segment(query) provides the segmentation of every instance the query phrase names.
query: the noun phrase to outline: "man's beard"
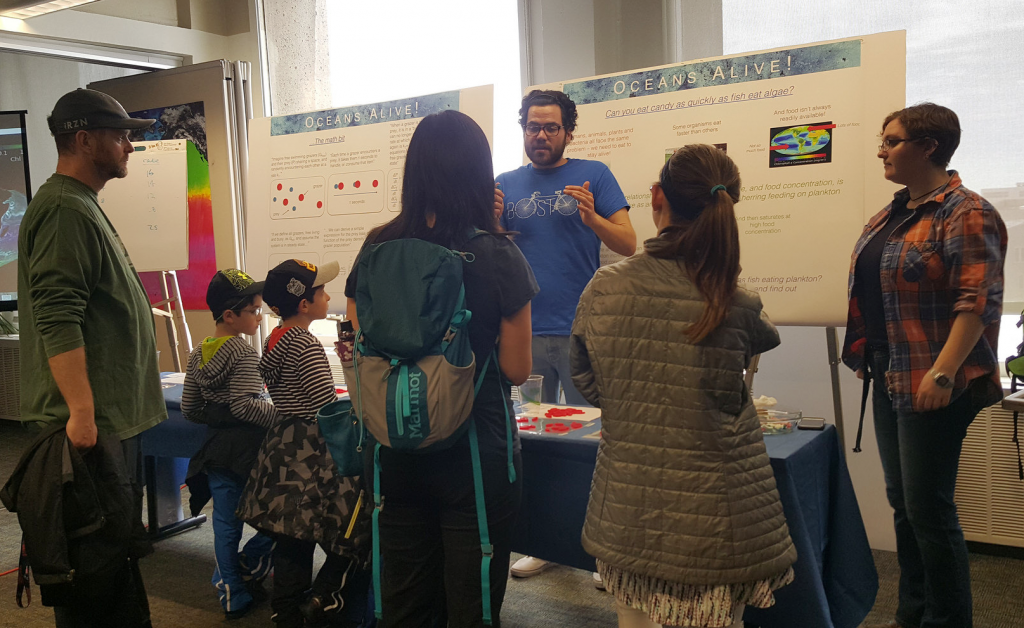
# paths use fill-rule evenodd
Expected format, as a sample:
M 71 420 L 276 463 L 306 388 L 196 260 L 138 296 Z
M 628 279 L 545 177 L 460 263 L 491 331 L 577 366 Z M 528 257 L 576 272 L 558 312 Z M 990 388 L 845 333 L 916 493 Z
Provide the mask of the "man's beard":
M 107 162 L 100 162 L 96 164 L 98 172 L 107 180 L 118 178 L 125 178 L 127 175 L 127 162 L 119 160 L 111 160 Z
M 536 149 L 530 144 L 526 144 L 525 149 L 528 157 L 535 166 L 550 166 L 559 162 L 562 158 L 565 148 L 564 142 L 561 146 L 556 146 L 549 139 L 546 150 L 550 150 L 548 157 L 542 158 L 537 157 Z

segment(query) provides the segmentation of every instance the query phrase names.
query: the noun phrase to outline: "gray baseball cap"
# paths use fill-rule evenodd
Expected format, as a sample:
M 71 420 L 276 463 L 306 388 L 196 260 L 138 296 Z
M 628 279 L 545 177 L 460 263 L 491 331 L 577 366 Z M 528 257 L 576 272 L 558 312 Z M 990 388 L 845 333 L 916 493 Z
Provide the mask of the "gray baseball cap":
M 74 133 L 80 130 L 91 130 L 103 128 L 120 129 L 143 129 L 152 126 L 157 120 L 131 118 L 119 102 L 109 95 L 98 91 L 80 88 L 66 94 L 59 99 L 47 121 L 51 133 L 55 135 Z

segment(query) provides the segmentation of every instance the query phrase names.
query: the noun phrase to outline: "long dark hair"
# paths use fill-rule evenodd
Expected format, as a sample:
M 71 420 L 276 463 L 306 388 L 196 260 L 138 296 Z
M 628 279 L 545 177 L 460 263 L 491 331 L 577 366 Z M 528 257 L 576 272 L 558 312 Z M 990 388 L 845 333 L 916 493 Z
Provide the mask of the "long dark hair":
M 451 109 L 422 118 L 410 140 L 404 170 L 401 210 L 398 216 L 383 226 L 371 232 L 369 241 L 380 242 L 402 238 L 418 238 L 449 247 L 465 242 L 474 228 L 498 234 L 498 222 L 493 210 L 494 184 L 492 160 L 489 146 L 483 130 L 467 115 Z M 427 227 L 427 215 L 434 215 L 434 227 Z
M 686 331 L 692 343 L 699 342 L 718 326 L 725 317 L 735 291 L 740 270 L 738 230 L 733 207 L 740 197 L 740 176 L 736 164 L 721 150 L 709 145 L 696 144 L 686 146 L 676 151 L 662 169 L 659 183 L 670 207 L 673 221 L 659 234 L 670 242 L 669 246 L 651 253 L 655 257 L 679 260 L 689 278 L 694 282 L 706 303 L 701 318 Z

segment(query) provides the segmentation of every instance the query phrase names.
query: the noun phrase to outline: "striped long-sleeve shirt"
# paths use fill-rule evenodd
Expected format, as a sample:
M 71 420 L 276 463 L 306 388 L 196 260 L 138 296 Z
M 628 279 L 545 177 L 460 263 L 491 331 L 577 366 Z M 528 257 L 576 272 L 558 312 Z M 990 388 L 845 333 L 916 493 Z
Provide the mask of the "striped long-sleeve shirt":
M 186 419 L 196 421 L 207 402 L 229 404 L 234 418 L 267 428 L 272 427 L 279 419 L 279 413 L 264 393 L 264 386 L 259 370 L 259 356 L 251 346 L 239 337 L 208 338 L 192 352 L 188 362 L 182 396 L 181 409 Z
M 267 339 L 263 356 L 260 361 L 259 369 L 277 409 L 281 414 L 305 418 L 312 418 L 321 407 L 338 399 L 329 364 L 323 346 L 311 332 L 300 327 L 276 328 Z

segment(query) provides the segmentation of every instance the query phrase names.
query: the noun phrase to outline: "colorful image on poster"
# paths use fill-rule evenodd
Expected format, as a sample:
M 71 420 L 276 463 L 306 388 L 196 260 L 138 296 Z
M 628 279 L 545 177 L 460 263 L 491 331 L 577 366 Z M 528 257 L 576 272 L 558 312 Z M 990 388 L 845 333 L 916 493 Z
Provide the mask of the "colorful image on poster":
M 131 112 L 132 117 L 157 119 L 156 123 L 148 129 L 134 132 L 131 139 L 135 141 L 150 141 L 166 139 L 187 139 L 189 268 L 177 273 L 183 303 L 186 310 L 206 309 L 205 297 L 209 282 L 217 270 L 212 214 L 205 112 L 203 101 L 186 104 Z M 155 272 L 145 272 L 140 275 L 152 303 L 163 300 L 160 274 Z
M 812 124 L 771 128 L 770 135 L 769 168 L 824 163 L 830 163 L 832 158 L 833 133 L 836 125 L 829 121 Z

